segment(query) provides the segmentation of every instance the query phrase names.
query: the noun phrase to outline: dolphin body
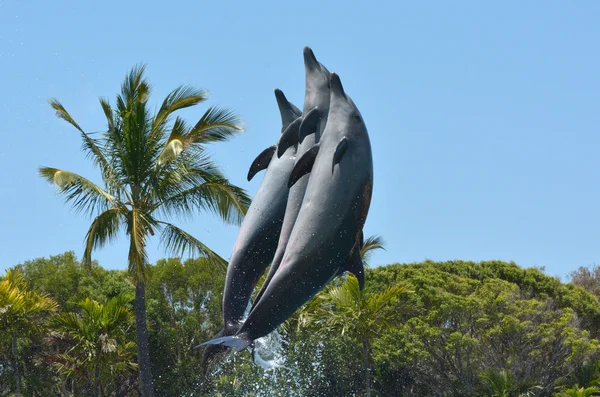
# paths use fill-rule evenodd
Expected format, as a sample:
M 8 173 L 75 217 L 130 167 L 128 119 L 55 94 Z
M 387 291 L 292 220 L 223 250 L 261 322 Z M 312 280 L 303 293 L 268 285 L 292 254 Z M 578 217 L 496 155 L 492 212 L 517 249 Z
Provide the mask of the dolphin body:
M 326 127 L 320 142 L 314 146 L 298 160 L 290 177 L 290 186 L 306 173 L 311 172 L 304 199 L 279 269 L 270 282 L 263 294 L 236 335 L 211 340 L 204 344 L 219 344 L 232 347 L 239 351 L 250 345 L 253 340 L 269 334 L 336 276 L 347 270 L 357 275 L 361 289 L 364 285 L 364 271 L 360 255 L 362 229 L 367 216 L 372 194 L 373 170 L 371 148 L 367 130 L 360 113 L 352 101 L 345 93 L 339 78 L 334 72 L 331 77 L 331 95 L 329 115 Z
M 286 207 L 289 192 L 288 181 L 296 159 L 296 145 L 288 146 L 281 156 L 276 155 L 277 145 L 273 145 L 259 154 L 250 167 L 248 174 L 249 181 L 260 171 L 266 169 L 265 175 L 241 225 L 228 266 L 223 298 L 223 328 L 215 337 L 234 335 L 239 328 L 253 290 L 258 280 L 270 263 L 276 249 Z M 300 110 L 286 99 L 282 91 L 276 89 L 275 94 L 282 119 L 282 133 L 297 133 L 302 119 Z M 208 349 L 204 352 L 203 361 L 204 362 L 223 349 Z
M 283 134 L 278 145 L 278 156 L 283 155 L 290 146 L 297 145 L 296 159 L 298 159 L 314 145 L 319 142 L 320 137 L 326 127 L 330 98 L 330 73 L 325 66 L 318 62 L 313 52 L 309 47 L 305 47 L 303 52 L 305 68 L 305 95 L 303 113 L 304 118 L 297 134 L 292 134 L 296 131 L 290 128 Z M 308 183 L 309 175 L 303 175 L 290 189 L 282 227 L 276 251 L 267 277 L 254 301 L 254 306 L 260 300 L 270 281 L 276 273 L 283 258 L 286 247 L 300 209 Z

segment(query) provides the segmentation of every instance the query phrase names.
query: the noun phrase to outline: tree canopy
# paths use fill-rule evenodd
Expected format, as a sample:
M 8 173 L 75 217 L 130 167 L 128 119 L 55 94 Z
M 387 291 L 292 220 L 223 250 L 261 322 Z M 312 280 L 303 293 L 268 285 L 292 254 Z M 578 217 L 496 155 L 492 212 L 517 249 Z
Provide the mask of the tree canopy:
M 219 328 L 222 293 L 225 275 L 222 269 L 205 265 L 206 258 L 185 260 L 170 257 L 147 267 L 148 328 L 152 367 L 158 375 L 155 386 L 158 396 L 209 396 L 254 395 L 293 396 L 321 395 L 334 396 L 363 395 L 369 387 L 373 396 L 514 396 L 593 395 L 600 379 L 600 347 L 598 343 L 600 304 L 595 296 L 581 288 L 544 274 L 541 269 L 524 269 L 515 264 L 498 261 L 473 262 L 457 261 L 396 264 L 366 269 L 366 290 L 359 291 L 351 274 L 337 279 L 263 343 L 277 349 L 258 349 L 254 360 L 250 353 L 224 354 L 216 362 L 202 363 L 201 353 L 192 347 L 212 336 Z M 41 330 L 45 335 L 18 337 L 18 352 L 25 396 L 34 386 L 46 390 L 44 395 L 53 396 L 65 391 L 97 390 L 100 397 L 117 391 L 115 384 L 124 385 L 120 395 L 139 395 L 138 377 L 129 375 L 135 360 L 126 354 L 135 342 L 128 320 L 105 329 L 100 319 L 90 333 L 80 333 L 77 324 L 85 324 L 91 313 L 101 314 L 117 298 L 134 294 L 134 286 L 127 271 L 106 270 L 96 265 L 90 270 L 71 252 L 26 262 L 14 268 L 23 275 L 23 286 L 58 303 L 56 318 L 71 318 L 73 327 L 59 326 L 60 320 L 47 322 Z M 0 392 L 5 394 L 14 388 L 14 374 L 10 351 L 0 355 Z M 109 341 L 114 349 L 98 356 L 99 373 L 83 359 L 83 345 L 91 351 Z M 81 368 L 78 376 L 67 376 L 58 357 L 69 358 L 70 369 Z M 126 299 L 121 303 L 131 311 L 131 301 Z

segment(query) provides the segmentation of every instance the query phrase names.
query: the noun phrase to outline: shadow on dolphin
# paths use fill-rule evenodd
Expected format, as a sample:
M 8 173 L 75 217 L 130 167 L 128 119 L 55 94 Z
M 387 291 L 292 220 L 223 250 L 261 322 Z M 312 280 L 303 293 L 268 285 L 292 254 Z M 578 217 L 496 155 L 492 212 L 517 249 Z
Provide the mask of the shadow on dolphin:
M 349 271 L 357 275 L 361 289 L 364 285 L 364 271 L 360 255 L 361 235 L 370 205 L 373 181 L 373 165 L 370 141 L 366 127 L 359 111 L 351 99 L 345 93 L 339 77 L 334 73 L 331 77 L 331 95 L 329 116 L 321 141 L 315 145 L 298 160 L 290 177 L 290 187 L 304 175 L 311 172 L 304 199 L 279 269 L 239 330 L 234 336 L 228 336 L 209 341 L 203 344 L 214 344 L 232 347 L 239 351 L 250 345 L 252 341 L 272 332 L 335 277 L 345 271 Z
M 296 145 L 289 146 L 280 157 L 276 152 L 277 145 L 273 145 L 259 154 L 252 164 L 247 175 L 250 181 L 259 171 L 267 170 L 241 225 L 228 266 L 223 298 L 223 329 L 215 336 L 220 337 L 235 334 L 239 328 L 253 291 L 260 277 L 271 262 L 276 249 L 287 202 L 289 190 L 287 183 L 296 160 Z M 276 89 L 275 94 L 281 115 L 282 127 L 282 134 L 297 134 L 302 120 L 300 110 L 289 102 L 281 90 Z M 218 353 L 220 349 L 205 349 L 202 362 L 206 363 L 208 359 Z
M 283 155 L 289 146 L 297 146 L 296 158 L 299 158 L 315 144 L 319 142 L 322 133 L 326 125 L 330 101 L 330 73 L 325 66 L 318 62 L 313 52 L 309 47 L 305 47 L 303 52 L 305 68 L 305 94 L 302 123 L 297 134 L 293 134 L 293 130 L 289 129 L 283 134 L 278 145 L 278 156 Z M 304 175 L 290 189 L 282 227 L 277 247 L 269 272 L 261 289 L 255 298 L 253 306 L 259 301 L 271 280 L 277 271 L 282 260 L 290 236 L 298 215 L 305 193 L 308 182 L 309 175 Z

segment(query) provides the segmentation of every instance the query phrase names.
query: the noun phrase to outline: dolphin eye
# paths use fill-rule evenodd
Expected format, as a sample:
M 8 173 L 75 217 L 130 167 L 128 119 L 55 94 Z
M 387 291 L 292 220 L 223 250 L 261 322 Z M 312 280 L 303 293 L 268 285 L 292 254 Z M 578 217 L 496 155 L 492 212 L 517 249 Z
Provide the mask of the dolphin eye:
M 359 121 L 361 120 L 361 117 L 359 113 L 355 112 L 354 111 L 353 118 Z
M 328 80 L 327 85 L 328 89 L 332 88 L 331 87 L 331 85 L 329 81 Z

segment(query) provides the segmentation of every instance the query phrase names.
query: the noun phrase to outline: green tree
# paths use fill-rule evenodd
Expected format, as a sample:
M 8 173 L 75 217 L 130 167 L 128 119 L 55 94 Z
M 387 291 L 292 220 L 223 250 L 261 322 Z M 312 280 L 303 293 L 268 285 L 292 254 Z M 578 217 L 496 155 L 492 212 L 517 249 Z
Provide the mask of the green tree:
M 0 331 L 8 336 L 11 342 L 12 368 L 15 375 L 15 392 L 18 397 L 22 395 L 21 385 L 20 360 L 18 352 L 18 338 L 29 338 L 43 333 L 45 328 L 47 316 L 51 313 L 56 310 L 57 305 L 53 300 L 46 296 L 25 290 L 25 283 L 21 274 L 8 270 L 4 279 L 0 283 Z
M 99 99 L 107 121 L 107 131 L 98 139 L 87 133 L 79 126 L 58 100 L 49 101 L 58 117 L 68 122 L 80 132 L 83 142 L 83 149 L 100 170 L 104 188 L 75 173 L 48 167 L 39 167 L 40 176 L 58 186 L 59 192 L 77 210 L 86 211 L 95 216 L 85 238 L 84 262 L 90 265 L 92 251 L 114 240 L 120 231 L 124 231 L 129 240 L 128 268 L 135 281 L 136 291 L 135 306 L 138 359 L 142 396 L 149 397 L 153 395 L 153 387 L 146 320 L 145 287 L 146 268 L 148 264 L 146 246 L 149 238 L 160 232 L 162 242 L 167 250 L 180 254 L 187 251 L 205 256 L 214 264 L 225 267 L 225 261 L 201 242 L 178 227 L 160 219 L 171 215 L 188 216 L 200 210 L 212 211 L 227 222 L 240 223 L 250 202 L 246 193 L 229 182 L 207 154 L 204 144 L 226 140 L 241 130 L 239 118 L 231 111 L 210 107 L 195 125 L 190 126 L 181 117 L 171 118 L 175 111 L 193 106 L 207 99 L 206 91 L 187 86 L 178 87 L 165 98 L 157 112 L 152 114 L 148 103 L 150 87 L 144 76 L 144 66 L 135 66 L 124 80 L 114 109 L 106 99 Z
M 179 258 L 161 259 L 148 269 L 149 276 L 147 286 L 148 318 L 153 325 L 150 335 L 150 347 L 161 354 L 152 356 L 152 368 L 161 373 L 160 379 L 155 380 L 156 394 L 164 396 L 197 395 L 200 390 L 198 385 L 199 375 L 205 373 L 199 352 L 192 348 L 201 342 L 210 339 L 222 325 L 222 293 L 226 273 L 221 269 L 206 265 L 207 258 L 188 259 L 183 263 Z
M 599 352 L 599 343 L 591 337 L 597 331 L 596 324 L 600 306 L 596 298 L 582 290 L 545 275 L 536 269 L 523 269 L 512 263 L 492 261 L 478 263 L 461 261 L 435 262 L 427 261 L 423 263 L 390 265 L 369 271 L 369 287 L 378 290 L 405 281 L 415 287 L 413 306 L 416 314 L 405 321 L 397 321 L 394 328 L 385 332 L 374 341 L 374 358 L 378 368 L 377 375 L 381 393 L 455 396 L 476 394 L 475 390 L 482 383 L 479 375 L 489 371 L 505 371 L 511 375 L 516 386 L 526 383 L 542 386 L 542 390 L 535 391 L 536 395 L 548 396 L 567 374 L 574 374 L 583 362 L 593 361 Z
M 582 266 L 575 270 L 569 273 L 569 277 L 571 278 L 571 282 L 575 285 L 583 288 L 593 294 L 600 299 L 600 266 L 594 264 L 590 266 Z
M 62 310 L 68 310 L 78 308 L 77 303 L 87 298 L 102 302 L 122 293 L 133 291 L 131 284 L 127 278 L 127 273 L 120 270 L 106 270 L 93 261 L 91 265 L 87 266 L 77 259 L 75 252 L 69 251 L 62 254 L 30 260 L 14 267 L 23 274 L 28 290 L 49 295 L 58 303 Z
M 106 304 L 102 304 L 88 298 L 78 303 L 80 311 L 60 313 L 55 317 L 53 334 L 59 344 L 64 344 L 66 352 L 55 355 L 53 360 L 60 374 L 69 379 L 75 376 L 84 384 L 83 389 L 71 391 L 100 396 L 102 383 L 104 392 L 109 382 L 113 381 L 113 388 L 124 386 L 117 381 L 122 375 L 137 369 L 137 365 L 133 362 L 135 357 L 135 343 L 127 338 L 129 328 L 133 326 L 133 314 L 126 306 L 127 298 L 122 295 L 110 299 Z
M 393 316 L 391 310 L 392 306 L 395 312 L 402 311 L 402 296 L 410 292 L 409 288 L 399 285 L 394 285 L 380 292 L 370 292 L 366 290 L 360 290 L 358 279 L 350 274 L 343 285 L 323 291 L 316 298 L 320 301 L 301 314 L 299 322 L 301 326 L 316 322 L 326 327 L 339 330 L 342 335 L 347 334 L 359 342 L 361 346 L 366 395 L 371 396 L 371 349 L 372 341 L 382 330 L 391 328 Z

